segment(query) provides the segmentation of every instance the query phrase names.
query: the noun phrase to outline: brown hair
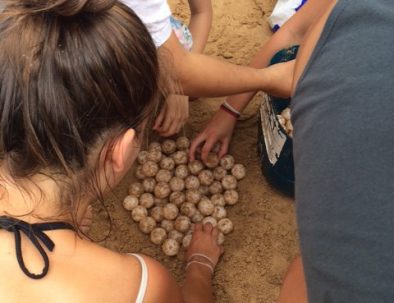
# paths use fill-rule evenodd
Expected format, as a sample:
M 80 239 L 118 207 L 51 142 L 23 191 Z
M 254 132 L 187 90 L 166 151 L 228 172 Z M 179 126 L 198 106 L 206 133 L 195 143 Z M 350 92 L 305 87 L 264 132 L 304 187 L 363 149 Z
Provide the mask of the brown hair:
M 129 128 L 138 129 L 155 106 L 158 87 L 159 68 L 155 47 L 145 27 L 136 15 L 122 3 L 112 0 L 13 0 L 4 2 L 6 6 L 0 16 L 0 160 L 14 180 L 28 178 L 45 170 L 55 174 L 70 176 L 86 168 L 88 152 L 104 135 L 115 137 Z

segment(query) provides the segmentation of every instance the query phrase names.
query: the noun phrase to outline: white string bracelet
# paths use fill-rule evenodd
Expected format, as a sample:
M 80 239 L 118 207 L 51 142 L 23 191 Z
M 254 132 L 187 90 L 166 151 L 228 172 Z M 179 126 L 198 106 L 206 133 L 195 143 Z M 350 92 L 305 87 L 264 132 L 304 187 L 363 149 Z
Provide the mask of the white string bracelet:
M 226 108 L 235 114 L 239 117 L 241 116 L 241 113 L 233 107 L 226 101 L 224 101 L 223 104 Z
M 200 253 L 195 253 L 193 254 L 188 258 L 188 262 L 190 262 L 191 261 L 193 257 L 201 257 L 209 261 L 213 267 L 214 263 L 213 260 L 204 254 Z
M 187 270 L 191 264 L 197 264 L 202 265 L 210 269 L 210 270 L 213 275 L 214 271 L 213 267 L 209 264 L 197 261 L 191 261 L 189 262 L 188 262 L 185 268 L 186 272 Z

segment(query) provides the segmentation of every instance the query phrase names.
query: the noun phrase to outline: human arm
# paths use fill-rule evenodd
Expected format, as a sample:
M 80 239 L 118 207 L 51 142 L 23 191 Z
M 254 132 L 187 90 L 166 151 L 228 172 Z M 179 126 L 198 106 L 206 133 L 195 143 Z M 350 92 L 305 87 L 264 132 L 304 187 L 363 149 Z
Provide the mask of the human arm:
M 259 51 L 249 65 L 256 68 L 262 68 L 266 67 L 271 59 L 277 51 L 295 44 L 301 44 L 304 37 L 310 27 L 328 7 L 332 0 L 325 0 L 321 1 L 313 0 L 309 0 L 298 12 L 283 25 Z M 219 110 L 213 117 L 204 130 L 196 137 L 192 143 L 189 155 L 191 159 L 194 159 L 196 149 L 202 144 L 202 158 L 204 159 L 216 143 L 220 143 L 220 148 L 219 155 L 220 157 L 227 153 L 228 148 L 236 122 L 235 119 L 223 111 Z M 230 96 L 227 100 L 228 104 L 241 113 L 256 94 L 256 91 Z M 271 82 L 271 87 L 277 86 L 288 85 L 288 81 L 292 81 L 291 75 L 285 71 L 286 79 L 277 78 Z M 291 94 L 289 90 L 288 96 Z
M 191 16 L 189 25 L 189 29 L 192 34 L 193 38 L 193 43 L 192 52 L 202 53 L 205 47 L 208 38 L 212 23 L 212 17 L 213 13 L 211 0 L 189 0 L 189 4 L 191 12 Z
M 237 119 L 235 116 L 220 108 L 214 115 L 208 123 L 204 130 L 197 135 L 192 142 L 189 151 L 189 158 L 194 161 L 197 149 L 201 146 L 201 159 L 205 162 L 210 152 L 217 143 L 219 143 L 218 157 L 220 158 L 227 154 L 228 148 Z M 292 83 L 295 61 L 293 60 L 288 62 L 277 64 L 266 68 L 267 71 L 271 80 L 272 86 L 271 92 L 275 95 L 289 95 L 292 88 Z
M 263 68 L 267 66 L 274 55 L 280 50 L 296 44 L 300 45 L 304 37 L 311 25 L 319 19 L 319 18 L 327 9 L 332 0 L 310 0 L 305 3 L 303 7 L 286 22 L 269 40 L 258 52 L 251 61 L 250 66 L 256 68 Z M 230 105 L 239 111 L 242 112 L 256 93 L 256 91 L 231 96 L 226 100 Z
M 190 53 L 185 51 L 173 33 L 163 46 L 159 48 L 159 54 L 163 62 L 171 61 L 164 66 L 173 68 L 166 71 L 166 76 L 170 73 L 174 74 L 174 78 L 179 79 L 180 86 L 180 93 L 193 96 L 203 96 L 224 95 L 235 92 L 246 91 L 261 85 L 267 90 L 269 90 L 270 81 L 268 74 L 265 70 L 258 70 L 246 67 L 237 66 L 220 60 L 196 53 Z M 170 95 L 158 117 L 153 128 L 163 136 L 170 136 L 176 133 L 183 124 L 188 115 L 188 100 L 179 96 Z
M 249 67 L 235 65 L 219 59 L 192 52 L 188 52 L 184 49 L 171 29 L 171 24 L 170 19 L 171 13 L 166 0 L 141 1 L 137 0 L 123 0 L 142 20 L 148 29 L 158 49 L 161 65 L 167 67 L 167 70 L 163 72 L 163 77 L 169 78 L 174 77 L 180 85 L 180 89 L 182 94 L 191 96 L 204 97 L 224 96 L 243 92 L 261 90 L 270 91 L 270 80 L 265 69 L 257 69 Z M 170 93 L 180 93 L 181 92 L 170 88 Z
M 270 93 L 272 88 L 266 69 L 258 69 L 250 67 L 238 66 L 215 58 L 194 53 L 189 53 L 185 51 L 179 43 L 174 34 L 159 48 L 159 55 L 165 50 L 170 51 L 176 63 L 174 67 L 176 76 L 179 79 L 184 92 L 187 95 L 206 97 L 220 96 L 260 90 Z M 332 0 L 309 0 L 298 13 L 293 16 L 270 40 L 263 48 L 252 62 L 253 67 L 265 67 L 275 52 L 289 45 L 301 42 L 303 37 L 310 26 L 321 14 Z
M 153 129 L 157 131 L 159 135 L 167 137 L 178 133 L 180 129 L 188 118 L 189 108 L 188 98 L 180 95 L 170 95 L 167 100 L 155 122 Z M 291 78 L 287 81 L 285 80 L 290 74 L 287 70 L 286 64 L 282 64 L 277 66 L 271 67 L 264 69 L 265 89 L 272 94 L 280 96 L 286 96 L 290 93 L 291 87 Z M 284 85 L 289 82 L 288 86 Z M 280 86 L 276 84 L 280 82 Z M 222 115 L 218 112 L 218 116 Z M 218 129 L 215 129 L 216 132 Z M 203 159 L 205 159 L 204 155 Z
M 204 97 L 221 96 L 242 92 L 260 90 L 271 91 L 269 73 L 264 69 L 256 69 L 249 67 L 235 65 L 212 57 L 191 52 L 187 52 L 180 44 L 173 32 L 170 37 L 158 50 L 159 56 L 163 62 L 168 62 L 176 79 L 178 79 L 184 95 Z

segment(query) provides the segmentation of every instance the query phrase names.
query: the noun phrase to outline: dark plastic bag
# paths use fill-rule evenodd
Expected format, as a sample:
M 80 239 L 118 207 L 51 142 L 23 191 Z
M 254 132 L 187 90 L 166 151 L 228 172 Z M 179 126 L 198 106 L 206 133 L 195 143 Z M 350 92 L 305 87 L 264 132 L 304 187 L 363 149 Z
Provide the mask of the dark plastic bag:
M 292 138 L 289 137 L 286 132 L 280 124 L 277 116 L 286 108 L 290 105 L 290 99 L 283 99 L 264 95 L 260 108 L 258 123 L 258 149 L 263 173 L 271 185 L 288 195 L 294 196 L 294 179 L 293 145 Z M 280 51 L 271 59 L 270 65 L 282 62 L 286 62 L 295 59 L 299 46 L 294 46 Z

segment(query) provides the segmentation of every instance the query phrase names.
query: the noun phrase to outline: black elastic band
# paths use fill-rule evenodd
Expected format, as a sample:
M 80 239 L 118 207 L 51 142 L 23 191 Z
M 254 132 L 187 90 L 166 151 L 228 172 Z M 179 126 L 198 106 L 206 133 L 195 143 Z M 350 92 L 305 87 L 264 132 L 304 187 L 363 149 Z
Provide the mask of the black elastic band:
M 49 257 L 40 243 L 41 241 L 49 251 L 53 251 L 55 245 L 53 242 L 43 231 L 64 229 L 75 230 L 72 225 L 65 222 L 56 222 L 44 223 L 30 224 L 21 220 L 6 216 L 0 216 L 0 228 L 13 233 L 15 238 L 16 255 L 18 263 L 22 271 L 29 277 L 33 279 L 40 279 L 46 276 L 49 270 Z M 41 274 L 32 274 L 26 267 L 23 259 L 23 255 L 21 249 L 21 231 L 28 237 L 41 255 L 44 262 L 44 267 Z

